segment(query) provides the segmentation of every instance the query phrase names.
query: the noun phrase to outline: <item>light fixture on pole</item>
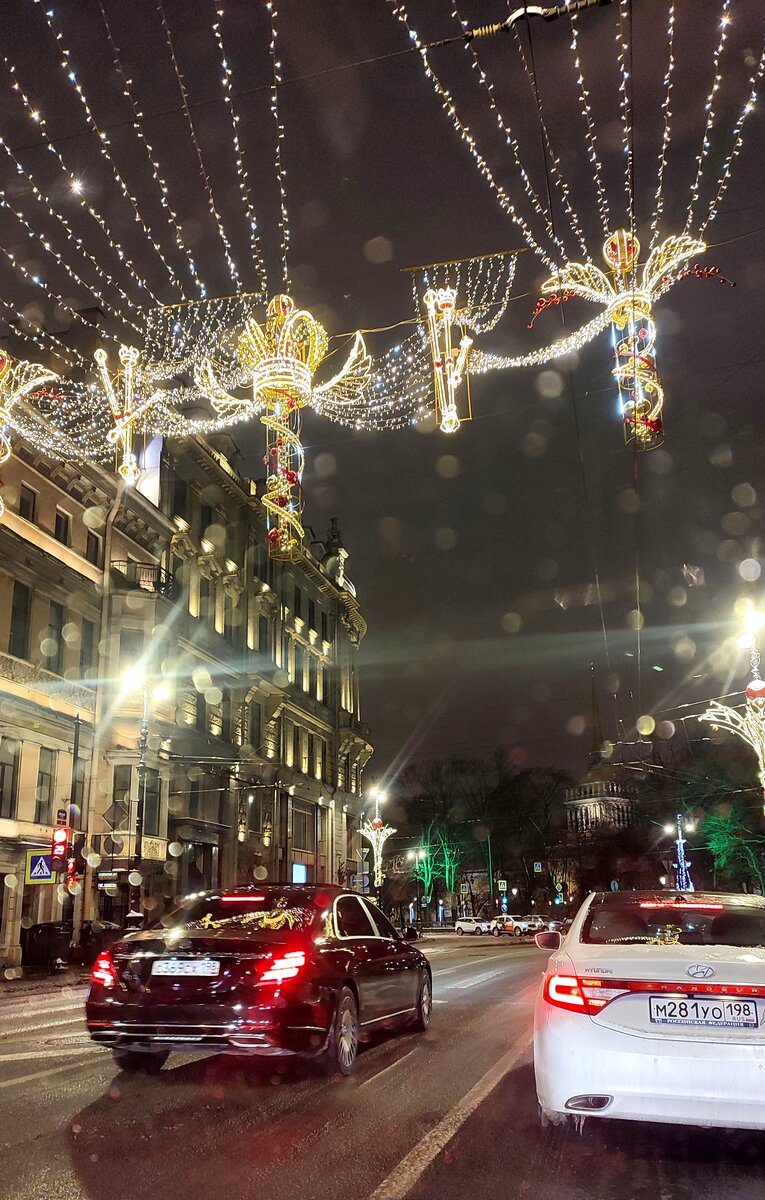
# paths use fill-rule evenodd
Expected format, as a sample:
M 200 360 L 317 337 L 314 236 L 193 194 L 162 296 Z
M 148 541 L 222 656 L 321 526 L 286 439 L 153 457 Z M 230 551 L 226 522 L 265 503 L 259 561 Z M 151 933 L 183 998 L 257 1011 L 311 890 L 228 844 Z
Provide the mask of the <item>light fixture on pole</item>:
M 757 634 L 765 623 L 765 617 L 750 605 L 745 612 L 745 633 L 739 641 L 739 645 L 750 650 L 751 679 L 745 690 L 745 708 L 744 713 L 713 700 L 699 719 L 710 723 L 713 729 L 724 728 L 747 743 L 754 750 L 758 764 L 758 775 L 763 794 L 763 805 L 765 810 L 765 683 L 760 674 L 761 657 L 757 642 Z
M 361 835 L 371 844 L 373 853 L 373 878 L 375 888 L 380 889 L 383 883 L 382 854 L 383 847 L 388 838 L 396 832 L 395 828 L 385 824 L 380 816 L 380 805 L 387 797 L 377 789 L 373 789 L 370 794 L 375 802 L 375 814 L 371 821 L 365 816 L 359 831 Z

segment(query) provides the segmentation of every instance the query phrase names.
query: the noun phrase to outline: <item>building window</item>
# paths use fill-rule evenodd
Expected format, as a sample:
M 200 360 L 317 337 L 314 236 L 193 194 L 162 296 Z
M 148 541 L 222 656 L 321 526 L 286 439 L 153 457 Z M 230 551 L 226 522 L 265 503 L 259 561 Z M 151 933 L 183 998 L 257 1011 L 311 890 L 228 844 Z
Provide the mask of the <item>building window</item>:
M 309 655 L 308 687 L 308 691 L 311 696 L 318 699 L 318 662 L 314 655 Z
M 199 618 L 204 620 L 208 619 L 211 614 L 210 609 L 210 580 L 205 576 L 200 574 L 199 579 L 199 607 L 198 614 Z
M 112 804 L 104 814 L 104 819 L 107 825 L 115 832 L 127 830 L 129 825 L 132 778 L 132 767 L 128 763 L 114 766 L 113 777 L 113 795 Z
M 308 604 L 308 623 L 309 629 L 314 630 L 316 629 L 316 614 L 315 603 L 313 599 L 309 599 Z
M 314 735 L 309 733 L 307 739 L 307 773 L 312 778 L 316 776 L 316 752 L 315 739 Z
M 53 820 L 52 810 L 54 795 L 54 787 L 56 763 L 56 752 L 44 747 L 40 749 L 36 791 L 35 823 L 45 825 L 51 825 Z
M 31 592 L 29 588 L 18 581 L 14 581 L 13 588 L 10 630 L 9 647 L 9 654 L 21 659 L 29 659 L 29 651 L 31 615 Z
M 70 528 L 71 520 L 70 515 L 57 507 L 55 516 L 54 533 L 54 537 L 61 543 L 67 546 L 70 544 Z
M 293 725 L 292 762 L 293 769 L 298 771 L 302 770 L 301 751 L 301 731 L 297 725 Z
M 21 745 L 17 740 L 1 737 L 0 742 L 0 817 L 7 819 L 14 819 L 16 814 L 20 751 Z
M 223 689 L 221 708 L 221 736 L 223 740 L 230 742 L 232 737 L 232 703 L 231 694 L 229 689 Z
M 200 537 L 205 539 L 208 535 L 208 529 L 213 525 L 214 519 L 214 514 L 212 506 L 203 503 L 200 507 Z
M 321 632 L 322 640 L 326 642 L 329 640 L 328 635 L 328 615 L 325 610 L 321 612 Z
M 322 739 L 321 744 L 321 779 L 325 782 L 330 782 L 328 771 L 328 746 L 326 740 Z
M 42 649 L 45 656 L 45 668 L 53 674 L 62 675 L 64 651 L 64 643 L 62 634 L 64 621 L 64 610 L 63 605 L 52 601 L 49 606 L 49 615 L 47 635 L 42 644 Z
M 172 499 L 171 503 L 172 509 L 171 515 L 181 517 L 185 520 L 188 520 L 188 494 L 187 481 L 176 476 L 173 481 Z
M 270 627 L 268 619 L 261 615 L 258 619 L 258 648 L 261 653 L 270 657 L 270 640 L 269 635 Z
M 316 846 L 315 806 L 294 799 L 291 804 L 292 810 L 292 848 L 303 852 L 314 853 Z
M 37 493 L 31 488 L 25 484 L 22 484 L 20 489 L 19 502 L 19 515 L 30 522 L 35 522 L 36 518 Z
M 86 544 L 86 560 L 96 566 L 101 566 L 102 546 L 102 538 L 91 530 L 88 530 Z
M 81 629 L 80 662 L 80 673 L 82 681 L 87 682 L 93 678 L 95 629 L 94 623 L 83 617 Z
M 120 666 L 124 668 L 136 666 L 142 657 L 144 646 L 144 639 L 143 634 L 140 630 L 122 629 L 120 633 Z
M 294 587 L 294 618 L 302 618 L 302 590 L 297 586 Z
M 158 836 L 159 832 L 160 800 L 160 778 L 158 770 L 151 768 L 146 768 L 145 777 L 144 794 L 143 831 L 146 836 Z
M 260 704 L 256 701 L 252 701 L 250 705 L 249 714 L 249 740 L 254 752 L 259 755 L 261 749 L 262 729 L 262 712 Z
M 195 727 L 200 732 L 207 732 L 207 705 L 204 695 L 197 693 L 195 719 Z

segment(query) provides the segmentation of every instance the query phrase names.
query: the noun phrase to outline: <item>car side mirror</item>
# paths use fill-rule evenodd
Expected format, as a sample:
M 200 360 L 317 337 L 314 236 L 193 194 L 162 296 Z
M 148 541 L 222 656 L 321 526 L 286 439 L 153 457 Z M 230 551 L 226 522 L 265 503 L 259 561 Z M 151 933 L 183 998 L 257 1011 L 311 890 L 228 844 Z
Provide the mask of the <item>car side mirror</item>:
M 544 950 L 551 951 L 559 949 L 561 944 L 561 936 L 559 932 L 555 931 L 540 932 L 535 934 L 535 941 L 538 947 Z
M 412 926 L 408 926 L 404 929 L 403 936 L 403 940 L 407 942 L 414 942 L 419 940 L 419 934 L 416 928 Z

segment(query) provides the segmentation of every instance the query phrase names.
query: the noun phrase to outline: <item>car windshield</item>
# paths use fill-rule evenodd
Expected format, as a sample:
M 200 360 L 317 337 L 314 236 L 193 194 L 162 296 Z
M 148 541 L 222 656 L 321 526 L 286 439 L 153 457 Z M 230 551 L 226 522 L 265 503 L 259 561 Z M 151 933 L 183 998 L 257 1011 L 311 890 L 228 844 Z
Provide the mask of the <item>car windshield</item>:
M 765 947 L 765 907 L 724 902 L 720 900 L 667 902 L 660 900 L 635 901 L 595 906 L 585 920 L 580 936 L 583 943 L 599 945 L 624 944 L 667 944 L 720 946 Z
M 162 923 L 166 928 L 215 931 L 238 930 L 250 932 L 257 931 L 258 935 L 279 937 L 292 930 L 306 930 L 319 920 L 321 911 L 320 896 L 309 895 L 295 889 L 265 888 L 256 892 L 233 892 L 200 896 L 189 896 L 176 908 L 163 916 Z

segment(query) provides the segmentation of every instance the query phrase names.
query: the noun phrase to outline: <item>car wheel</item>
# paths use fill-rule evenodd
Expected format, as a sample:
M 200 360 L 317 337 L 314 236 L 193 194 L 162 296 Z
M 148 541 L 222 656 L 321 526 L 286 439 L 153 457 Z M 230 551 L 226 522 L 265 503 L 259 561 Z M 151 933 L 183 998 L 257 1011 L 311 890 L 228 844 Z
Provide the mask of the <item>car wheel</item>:
M 499 927 L 495 927 L 492 931 L 493 936 L 498 937 L 500 936 L 500 931 Z
M 326 1055 L 325 1063 L 328 1074 L 333 1075 L 339 1073 L 346 1076 L 351 1073 L 357 1055 L 359 1036 L 359 1027 L 357 1003 L 351 988 L 345 987 L 340 992 Z
M 428 1029 L 432 1012 L 432 987 L 430 979 L 426 972 L 424 973 L 420 987 L 417 1005 L 416 1013 L 412 1023 L 414 1028 L 419 1031 L 424 1032 Z
M 474 931 L 475 935 L 477 936 L 482 934 L 482 930 L 480 926 L 476 926 L 475 930 Z
M 522 930 L 518 927 L 516 926 L 513 931 L 514 935 L 514 936 L 519 937 L 522 935 Z
M 461 936 L 464 935 L 464 930 L 461 926 L 456 929 L 456 933 Z
M 141 1051 L 129 1049 L 113 1049 L 113 1060 L 119 1069 L 129 1071 L 149 1073 L 155 1073 L 159 1072 L 169 1056 L 168 1050 L 152 1051 Z

